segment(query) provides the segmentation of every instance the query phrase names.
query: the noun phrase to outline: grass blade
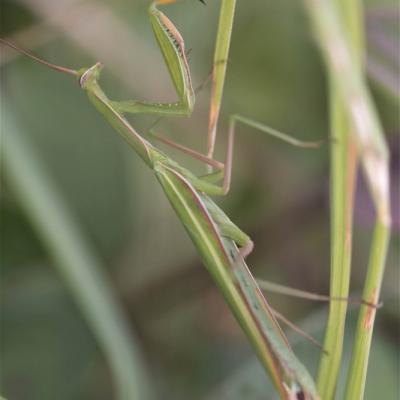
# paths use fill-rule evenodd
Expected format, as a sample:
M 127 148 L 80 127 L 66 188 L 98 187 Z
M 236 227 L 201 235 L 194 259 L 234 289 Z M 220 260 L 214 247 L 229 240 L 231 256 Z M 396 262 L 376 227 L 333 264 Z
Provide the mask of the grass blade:
M 330 76 L 331 85 L 337 94 L 337 98 L 351 123 L 350 127 L 358 146 L 358 150 L 377 215 L 377 220 L 363 296 L 364 300 L 373 303 L 378 303 L 385 262 L 391 222 L 390 212 L 388 151 L 380 123 L 363 75 L 360 61 L 363 50 L 363 32 L 361 28 L 361 10 L 357 1 L 346 2 L 323 0 L 306 0 L 308 9 Z M 349 373 L 346 399 L 362 398 L 376 309 L 362 306 L 360 312 L 354 350 Z M 321 362 L 319 388 L 328 387 L 325 398 L 333 398 L 336 385 L 339 362 L 335 362 L 333 372 L 329 368 L 328 362 Z M 333 336 L 334 326 L 328 326 L 328 334 Z
M 62 197 L 32 150 L 30 145 L 23 135 L 11 110 L 2 102 L 1 107 L 3 120 L 1 125 L 4 172 L 7 181 L 57 266 L 62 277 L 68 286 L 104 352 L 114 376 L 118 399 L 124 400 L 147 399 L 151 398 L 149 383 L 143 362 L 134 337 L 130 331 L 124 315 L 102 271 L 101 264 L 82 233 Z

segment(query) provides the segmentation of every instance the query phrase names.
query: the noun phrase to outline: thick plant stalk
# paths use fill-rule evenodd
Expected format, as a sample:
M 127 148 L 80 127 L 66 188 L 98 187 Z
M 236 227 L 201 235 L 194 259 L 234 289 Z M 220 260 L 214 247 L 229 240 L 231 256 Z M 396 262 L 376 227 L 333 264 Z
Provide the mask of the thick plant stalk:
M 1 126 L 3 163 L 5 176 L 9 185 L 47 249 L 66 284 L 67 284 L 105 355 L 115 381 L 117 400 L 137 400 L 153 398 L 150 384 L 139 349 L 136 345 L 135 337 L 131 333 L 126 319 L 101 269 L 100 261 L 95 255 L 56 188 L 20 131 L 12 111 L 2 101 L 1 108 L 3 118 Z
M 349 294 L 349 288 L 351 265 L 352 243 L 352 228 L 353 204 L 357 157 L 357 153 L 355 143 L 350 131 L 351 128 L 344 108 L 332 81 L 330 87 L 330 93 L 331 133 L 334 143 L 331 147 L 331 190 L 331 262 L 330 285 L 330 296 L 334 298 L 346 298 Z M 323 399 L 333 398 L 341 363 L 344 337 L 347 302 L 331 301 L 329 305 L 329 314 L 323 348 L 327 350 L 321 356 L 317 382 L 318 390 Z
M 354 132 L 351 132 L 352 126 L 346 108 L 341 99 L 340 90 L 336 87 L 334 78 L 330 76 L 329 94 L 330 112 L 330 126 L 333 143 L 331 147 L 331 181 L 331 258 L 330 297 L 348 297 L 350 280 L 352 247 L 352 224 L 354 205 L 354 197 L 357 162 L 357 152 Z M 317 384 L 320 395 L 324 398 L 330 399 L 334 397 L 341 364 L 347 307 L 347 303 L 332 301 L 329 306 L 328 322 L 323 346 L 327 351 L 321 355 Z M 353 54 L 361 55 L 363 45 L 360 37 L 359 0 L 337 0 L 345 22 L 349 42 L 351 43 Z
M 362 46 L 361 14 L 357 5 L 350 1 L 342 2 L 342 10 L 330 0 L 306 0 L 309 12 L 330 76 L 331 83 L 337 92 L 337 96 L 349 117 L 368 185 L 376 208 L 377 220 L 363 298 L 367 302 L 378 303 L 382 276 L 384 267 L 390 228 L 389 183 L 388 153 L 382 129 L 360 68 L 360 57 Z M 362 397 L 365 380 L 374 319 L 377 309 L 362 306 L 357 328 L 355 348 L 350 368 L 347 395 L 349 399 L 357 399 Z M 323 360 L 320 370 L 319 388 L 325 391 L 324 399 L 333 398 L 337 379 L 337 372 L 331 373 Z M 333 368 L 339 368 L 340 363 L 336 363 Z

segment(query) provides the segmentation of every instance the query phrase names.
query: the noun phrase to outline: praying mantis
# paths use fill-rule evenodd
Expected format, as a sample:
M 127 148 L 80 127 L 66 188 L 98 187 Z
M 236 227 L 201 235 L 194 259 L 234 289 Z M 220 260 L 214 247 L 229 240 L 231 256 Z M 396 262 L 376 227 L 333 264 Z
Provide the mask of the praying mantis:
M 318 399 L 319 397 L 312 378 L 294 354 L 272 311 L 253 278 L 244 260 L 254 247 L 250 237 L 232 222 L 224 212 L 211 200 L 210 195 L 224 195 L 230 190 L 235 124 L 240 122 L 296 145 L 307 147 L 317 147 L 315 142 L 304 143 L 242 116 L 232 115 L 230 120 L 225 161 L 221 163 L 213 158 L 217 125 L 225 77 L 231 31 L 235 4 L 235 0 L 222 0 L 221 10 L 214 61 L 210 110 L 207 154 L 205 155 L 157 136 L 157 139 L 195 157 L 216 170 L 200 178 L 169 157 L 137 132 L 124 116 L 129 113 L 147 113 L 162 116 L 189 116 L 193 109 L 195 97 L 183 39 L 179 32 L 166 15 L 159 10 L 158 6 L 172 3 L 177 0 L 156 0 L 149 6 L 149 18 L 180 101 L 172 103 L 157 103 L 138 101 L 111 101 L 100 87 L 99 80 L 103 65 L 99 62 L 91 67 L 76 70 L 51 64 L 32 55 L 1 39 L 1 42 L 53 69 L 75 77 L 93 105 L 153 171 L 168 199 L 192 240 L 206 268 L 212 276 L 238 321 L 255 348 L 262 364 L 269 373 L 281 399 Z

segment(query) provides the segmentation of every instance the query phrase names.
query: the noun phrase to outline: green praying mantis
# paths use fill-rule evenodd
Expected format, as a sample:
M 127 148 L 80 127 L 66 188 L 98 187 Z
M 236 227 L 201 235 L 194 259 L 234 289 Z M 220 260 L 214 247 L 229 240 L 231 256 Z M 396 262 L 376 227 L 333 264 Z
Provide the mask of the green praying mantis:
M 249 271 L 244 259 L 252 251 L 253 243 L 249 236 L 233 223 L 223 211 L 210 199 L 209 195 L 223 195 L 230 191 L 235 125 L 240 122 L 298 146 L 317 147 L 319 143 L 311 142 L 305 143 L 247 118 L 237 115 L 230 116 L 226 155 L 224 163 L 214 160 L 215 139 L 226 69 L 235 4 L 235 0 L 222 0 L 220 16 L 213 66 L 207 155 L 201 153 L 157 136 L 156 138 L 202 161 L 214 169 L 200 178 L 173 160 L 137 132 L 124 116 L 129 113 L 147 113 L 162 116 L 188 116 L 193 110 L 195 99 L 183 38 L 168 17 L 158 9 L 159 5 L 173 3 L 177 0 L 156 0 L 149 6 L 149 19 L 180 101 L 172 103 L 157 103 L 138 101 L 114 101 L 109 99 L 100 86 L 99 80 L 103 65 L 99 62 L 91 67 L 75 70 L 51 64 L 32 55 L 1 39 L 1 42 L 51 68 L 74 76 L 94 106 L 154 172 L 167 197 L 193 242 L 205 266 L 215 281 L 240 324 L 255 348 L 262 363 L 270 375 L 281 399 L 318 399 L 319 397 L 312 378 L 294 354 L 271 309 Z

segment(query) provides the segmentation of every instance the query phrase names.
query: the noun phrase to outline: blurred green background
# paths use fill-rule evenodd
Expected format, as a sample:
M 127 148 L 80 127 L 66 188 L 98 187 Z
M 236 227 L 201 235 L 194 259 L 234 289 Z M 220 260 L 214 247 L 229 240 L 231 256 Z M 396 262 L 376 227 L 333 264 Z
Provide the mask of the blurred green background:
M 96 256 L 126 318 L 158 399 L 269 398 L 264 374 L 251 349 L 198 258 L 191 243 L 151 173 L 99 115 L 73 80 L 40 66 L 3 47 L 1 53 L 2 120 L 11 120 L 45 169 Z M 40 399 L 115 399 L 115 386 L 107 360 L 64 278 L 23 205 L 30 202 L 16 195 L 12 178 L 2 163 L 1 202 L 1 394 L 11 400 Z M 217 201 L 232 219 L 254 239 L 255 249 L 247 262 L 257 277 L 320 293 L 329 293 L 329 154 L 327 145 L 314 152 L 295 149 L 241 126 L 237 137 L 232 188 L 227 198 Z M 218 141 L 218 158 L 223 159 L 228 115 L 233 112 L 243 114 L 302 139 L 313 140 L 328 136 L 326 86 L 323 70 L 301 2 L 264 0 L 238 1 Z M 75 68 L 92 65 L 99 60 L 105 64 L 102 82 L 112 99 L 139 99 L 168 101 L 176 98 L 147 17 L 148 1 L 128 0 L 101 1 L 59 0 L 1 0 L 1 37 L 7 37 L 51 62 Z M 378 312 L 365 398 L 374 400 L 384 391 L 386 400 L 398 398 L 399 304 L 399 214 L 398 13 L 395 1 L 373 1 L 366 3 L 366 23 L 368 42 L 368 66 L 372 90 L 381 116 L 392 155 L 393 233 L 382 293 L 385 306 Z M 184 36 L 196 87 L 210 72 L 220 1 L 209 0 L 206 7 L 196 0 L 187 0 L 164 9 Z M 363 286 L 374 214 L 362 175 L 357 184 L 354 250 L 351 290 L 356 297 Z M 209 86 L 199 94 L 192 118 L 164 120 L 157 126 L 160 133 L 194 148 L 205 150 L 209 90 Z M 327 307 L 276 295 L 266 295 L 274 307 L 322 339 Z M 315 372 L 320 351 L 295 337 L 294 342 L 302 360 Z M 205 167 L 168 148 L 166 152 L 200 174 Z M 145 132 L 156 118 L 141 115 L 130 119 L 139 132 Z M 353 306 L 350 313 L 345 354 L 349 357 L 357 309 Z M 53 235 L 62 237 L 63 225 Z

